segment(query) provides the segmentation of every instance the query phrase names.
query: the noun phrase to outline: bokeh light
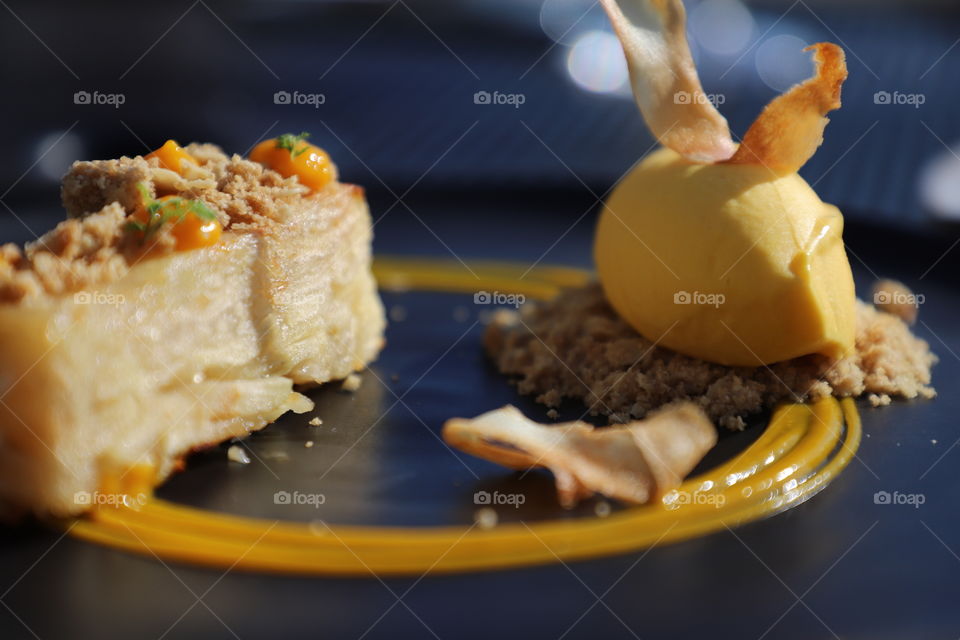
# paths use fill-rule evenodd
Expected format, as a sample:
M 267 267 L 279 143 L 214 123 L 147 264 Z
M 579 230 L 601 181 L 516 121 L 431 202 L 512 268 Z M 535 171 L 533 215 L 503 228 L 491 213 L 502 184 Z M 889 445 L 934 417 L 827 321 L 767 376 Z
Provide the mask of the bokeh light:
M 748 46 L 755 27 L 754 19 L 746 6 L 738 0 L 705 0 L 691 10 L 689 22 L 690 31 L 697 44 L 711 54 L 725 56 L 735 55 Z
M 960 220 L 960 159 L 958 155 L 959 145 L 952 150 L 941 152 L 926 164 L 921 171 L 919 179 L 919 193 L 921 201 L 925 207 L 938 217 L 950 220 Z
M 589 31 L 602 29 L 608 25 L 606 16 L 599 4 L 593 0 L 544 0 L 540 12 L 540 23 L 544 33 L 556 43 L 566 46 L 572 46 L 582 34 Z
M 75 133 L 56 130 L 41 136 L 34 145 L 33 152 L 37 172 L 49 181 L 58 183 L 76 159 L 87 157 L 85 146 L 81 138 Z
M 761 43 L 755 52 L 755 64 L 759 76 L 766 85 L 778 92 L 782 92 L 812 75 L 813 67 L 811 54 L 802 50 L 808 45 L 803 39 L 793 35 L 784 34 L 774 36 Z
M 601 93 L 624 92 L 628 84 L 628 70 L 622 48 L 617 38 L 608 31 L 592 30 L 581 35 L 574 43 L 567 57 L 567 70 L 572 80 L 580 87 L 590 92 Z

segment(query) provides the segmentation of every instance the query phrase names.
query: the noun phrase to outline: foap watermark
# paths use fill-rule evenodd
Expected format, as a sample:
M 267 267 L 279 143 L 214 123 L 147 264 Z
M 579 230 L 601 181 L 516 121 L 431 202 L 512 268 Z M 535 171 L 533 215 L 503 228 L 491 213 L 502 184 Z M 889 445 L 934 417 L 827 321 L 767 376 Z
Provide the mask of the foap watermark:
M 502 93 L 498 91 L 489 92 L 483 90 L 476 92 L 473 96 L 474 104 L 481 105 L 509 105 L 518 108 L 526 102 L 525 94 L 521 93 Z
M 879 91 L 874 93 L 873 100 L 875 104 L 882 105 L 909 105 L 918 108 L 925 103 L 926 99 L 925 94 L 919 93 L 902 93 L 898 91 L 889 92 L 887 91 Z
M 496 305 L 511 306 L 518 308 L 525 303 L 526 297 L 524 294 L 516 293 L 505 293 L 497 291 L 490 292 L 488 291 L 479 291 L 474 294 L 474 303 L 480 305 Z
M 901 291 L 882 290 L 874 292 L 874 305 L 907 305 L 917 308 L 925 302 L 925 298 L 924 294 L 915 294 L 911 292 Z
M 129 494 L 123 493 L 111 493 L 96 491 L 92 492 L 84 491 L 79 491 L 74 494 L 73 500 L 75 505 L 82 507 L 109 506 L 117 507 L 121 506 L 136 507 L 145 505 L 149 497 L 144 493 Z
M 695 491 L 694 492 L 686 491 L 674 490 L 667 493 L 663 498 L 664 505 L 672 509 L 687 505 L 703 505 L 712 506 L 719 509 L 725 505 L 726 499 L 725 495 L 718 493 L 711 493 Z
M 120 306 L 126 303 L 125 295 L 96 291 L 81 291 L 74 294 L 74 303 L 80 305 L 97 305 Z
M 696 291 L 692 292 L 684 291 L 679 291 L 674 294 L 674 304 L 681 305 L 704 305 L 718 307 L 725 303 L 725 295 L 721 293 L 708 293 Z
M 279 105 L 308 105 L 314 108 L 318 108 L 326 102 L 325 94 L 321 93 L 304 93 L 296 90 L 292 92 L 282 90 L 273 93 L 273 103 Z
M 290 492 L 282 490 L 275 492 L 273 499 L 275 504 L 280 505 L 306 505 L 318 508 L 326 502 L 325 494 L 319 493 L 308 493 L 297 491 Z
M 125 94 L 121 93 L 104 93 L 97 91 L 90 92 L 85 90 L 79 90 L 73 94 L 73 102 L 77 105 L 103 105 L 112 106 L 118 108 L 125 103 L 126 99 Z
M 517 508 L 524 504 L 526 499 L 524 494 L 520 493 L 502 493 L 498 491 L 489 492 L 481 490 L 474 493 L 474 504 L 482 506 L 492 506 L 505 505 Z
M 918 509 L 926 500 L 925 494 L 919 493 L 902 493 L 898 491 L 891 492 L 883 491 L 879 491 L 874 494 L 873 498 L 874 504 L 881 505 L 907 505 Z
M 678 91 L 674 93 L 673 100 L 675 104 L 681 105 L 704 104 L 710 104 L 714 106 L 718 106 L 725 103 L 725 94 L 707 94 L 700 91 L 689 92 L 685 91 Z

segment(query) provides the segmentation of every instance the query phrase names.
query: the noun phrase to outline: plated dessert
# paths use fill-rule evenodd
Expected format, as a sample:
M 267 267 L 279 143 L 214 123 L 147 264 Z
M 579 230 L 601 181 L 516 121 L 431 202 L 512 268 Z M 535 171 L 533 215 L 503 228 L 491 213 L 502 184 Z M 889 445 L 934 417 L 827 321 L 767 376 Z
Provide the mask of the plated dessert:
M 469 272 L 414 258 L 378 261 L 375 270 L 384 290 L 463 294 L 479 287 L 527 292 L 537 301 L 516 312 L 497 312 L 486 331 L 483 346 L 500 371 L 555 412 L 565 398 L 584 401 L 579 421 L 539 425 L 511 406 L 443 424 L 447 444 L 512 469 L 547 468 L 553 473 L 560 505 L 569 509 L 597 494 L 642 508 L 616 509 L 598 499 L 593 517 L 499 524 L 486 488 L 451 480 L 455 517 L 474 517 L 474 526 L 388 527 L 327 522 L 323 478 L 398 404 L 430 430 L 401 396 L 374 420 L 348 403 L 327 419 L 354 424 L 350 434 L 325 433 L 334 447 L 314 447 L 314 439 L 295 442 L 298 452 L 334 452 L 330 467 L 318 474 L 313 456 L 273 474 L 283 488 L 245 514 L 232 511 L 235 502 L 169 501 L 150 494 L 192 451 L 250 434 L 288 412 L 303 413 L 313 407 L 302 388 L 342 378 L 341 390 L 359 390 L 357 372 L 378 357 L 386 324 L 371 266 L 371 220 L 361 188 L 341 183 L 331 158 L 300 133 L 264 140 L 245 159 L 208 144 L 168 142 L 144 156 L 75 163 L 62 181 L 67 220 L 23 249 L 7 244 L 0 253 L 0 513 L 51 516 L 77 538 L 153 557 L 226 568 L 331 575 L 407 575 L 522 566 L 629 551 L 725 529 L 790 508 L 825 488 L 855 456 L 862 434 L 854 397 L 882 406 L 894 398 L 934 397 L 930 374 L 937 357 L 910 329 L 918 312 L 903 284 L 878 282 L 872 306 L 857 299 L 843 240 L 843 216 L 796 173 L 819 147 L 829 111 L 839 108 L 846 68 L 841 48 L 824 42 L 812 46 L 816 74 L 769 103 L 738 144 L 702 89 L 686 40 L 681 0 L 601 0 L 625 50 L 639 109 L 662 148 L 642 159 L 617 186 L 601 211 L 595 238 L 596 277 L 568 268 L 490 264 Z M 425 452 L 401 437 L 362 453 L 354 504 L 383 504 L 384 485 L 400 485 L 406 494 Z M 720 439 L 718 428 L 743 429 L 749 416 L 771 408 L 768 426 L 736 455 L 690 476 Z M 416 330 L 389 358 L 415 364 L 428 351 Z M 221 470 L 263 489 L 259 479 L 220 457 Z M 589 414 L 604 414 L 613 425 L 598 427 L 582 421 Z M 377 388 L 364 408 L 382 411 Z M 466 507 L 459 488 L 480 490 Z M 385 459 L 397 449 L 415 459 Z M 410 387 L 431 374 L 437 359 Z
M 170 474 L 190 451 L 258 430 L 287 411 L 307 412 L 313 403 L 295 388 L 343 378 L 374 360 L 383 344 L 384 315 L 370 268 L 371 221 L 361 188 L 340 182 L 328 155 L 299 136 L 286 135 L 261 143 L 246 160 L 209 144 L 178 145 L 172 140 L 148 155 L 75 163 L 63 180 L 62 197 L 69 219 L 23 249 L 5 244 L 0 261 L 0 502 L 6 512 L 67 515 L 90 507 L 82 498 L 99 489 L 106 478 L 145 473 L 154 485 Z
M 685 39 L 685 15 L 681 1 L 601 0 L 626 53 L 636 99 L 648 127 L 663 147 L 640 161 L 618 184 L 602 208 L 593 245 L 598 281 L 513 313 L 499 313 L 488 329 L 484 345 L 501 372 L 515 379 L 520 390 L 554 409 L 567 397 L 585 401 L 585 413 L 604 415 L 631 430 L 643 430 L 648 414 L 680 405 L 701 411 L 718 426 L 742 430 L 747 416 L 784 402 L 805 403 L 828 397 L 868 397 L 873 405 L 889 404 L 891 397 L 932 398 L 931 369 L 936 360 L 925 341 L 913 335 L 907 323 L 916 318 L 916 307 L 872 306 L 857 299 L 842 238 L 843 218 L 838 208 L 823 202 L 797 172 L 820 146 L 829 111 L 839 108 L 841 87 L 847 75 L 843 51 L 831 43 L 812 44 L 816 74 L 769 103 L 737 145 L 723 118 L 703 91 Z M 471 421 L 453 421 L 447 425 L 448 443 L 507 465 L 540 448 L 505 428 L 496 428 L 490 415 Z M 565 473 L 585 456 L 598 463 L 585 444 L 575 453 L 567 452 L 567 470 L 557 470 L 546 452 L 532 457 L 530 464 L 554 469 L 562 502 L 571 504 Z M 606 450 L 608 474 L 578 488 L 581 496 L 605 489 L 623 469 L 614 446 Z M 636 503 L 676 487 L 691 464 L 677 464 L 673 483 L 657 482 L 655 491 Z M 632 467 L 639 478 L 657 454 L 648 450 Z M 553 441 L 568 444 L 563 432 L 587 427 L 558 425 Z M 899 287 L 896 300 L 909 299 L 909 292 L 895 282 L 880 287 Z M 678 442 L 689 439 L 682 429 L 674 430 Z M 701 441 L 700 457 L 714 444 Z M 470 439 L 458 437 L 469 423 Z

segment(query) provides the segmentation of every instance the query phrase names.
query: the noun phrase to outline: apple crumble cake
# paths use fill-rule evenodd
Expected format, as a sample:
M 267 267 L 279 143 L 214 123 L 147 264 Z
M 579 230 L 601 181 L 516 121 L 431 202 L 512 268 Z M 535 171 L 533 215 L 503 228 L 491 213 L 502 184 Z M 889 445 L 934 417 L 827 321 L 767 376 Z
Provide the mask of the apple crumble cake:
M 383 345 L 384 314 L 370 268 L 371 221 L 362 188 L 331 179 L 315 185 L 204 143 L 180 148 L 170 143 L 149 156 L 75 163 L 63 180 L 62 199 L 70 218 L 23 249 L 7 244 L 0 251 L 0 501 L 7 510 L 62 515 L 84 510 L 74 495 L 95 491 L 104 470 L 116 472 L 143 465 L 153 468 L 159 483 L 189 451 L 252 432 L 289 411 L 306 412 L 313 404 L 293 387 L 345 378 L 374 359 Z

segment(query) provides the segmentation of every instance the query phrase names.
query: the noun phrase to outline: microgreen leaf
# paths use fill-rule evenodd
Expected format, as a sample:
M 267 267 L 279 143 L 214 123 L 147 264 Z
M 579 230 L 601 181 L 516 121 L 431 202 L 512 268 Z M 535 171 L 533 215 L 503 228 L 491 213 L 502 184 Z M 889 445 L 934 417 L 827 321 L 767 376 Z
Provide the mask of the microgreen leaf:
M 311 136 L 309 132 L 302 132 L 299 134 L 282 134 L 276 138 L 276 148 L 285 149 L 290 153 L 291 157 L 295 158 L 309 149 L 309 145 L 304 141 Z
M 203 220 L 217 220 L 217 213 L 200 200 L 191 200 L 180 197 L 173 197 L 162 201 L 153 199 L 145 185 L 138 183 L 137 188 L 143 196 L 143 207 L 147 215 L 147 221 L 128 220 L 125 226 L 126 230 L 142 233 L 141 244 L 143 244 L 165 224 L 171 221 L 175 224 L 179 223 L 187 214 L 192 214 Z
M 189 210 L 200 219 L 207 220 L 217 220 L 217 216 L 215 212 L 209 208 L 206 204 L 199 200 L 194 200 L 189 202 Z
M 139 191 L 145 204 L 153 201 L 151 194 L 146 186 L 142 182 L 138 182 L 136 185 L 137 190 Z

